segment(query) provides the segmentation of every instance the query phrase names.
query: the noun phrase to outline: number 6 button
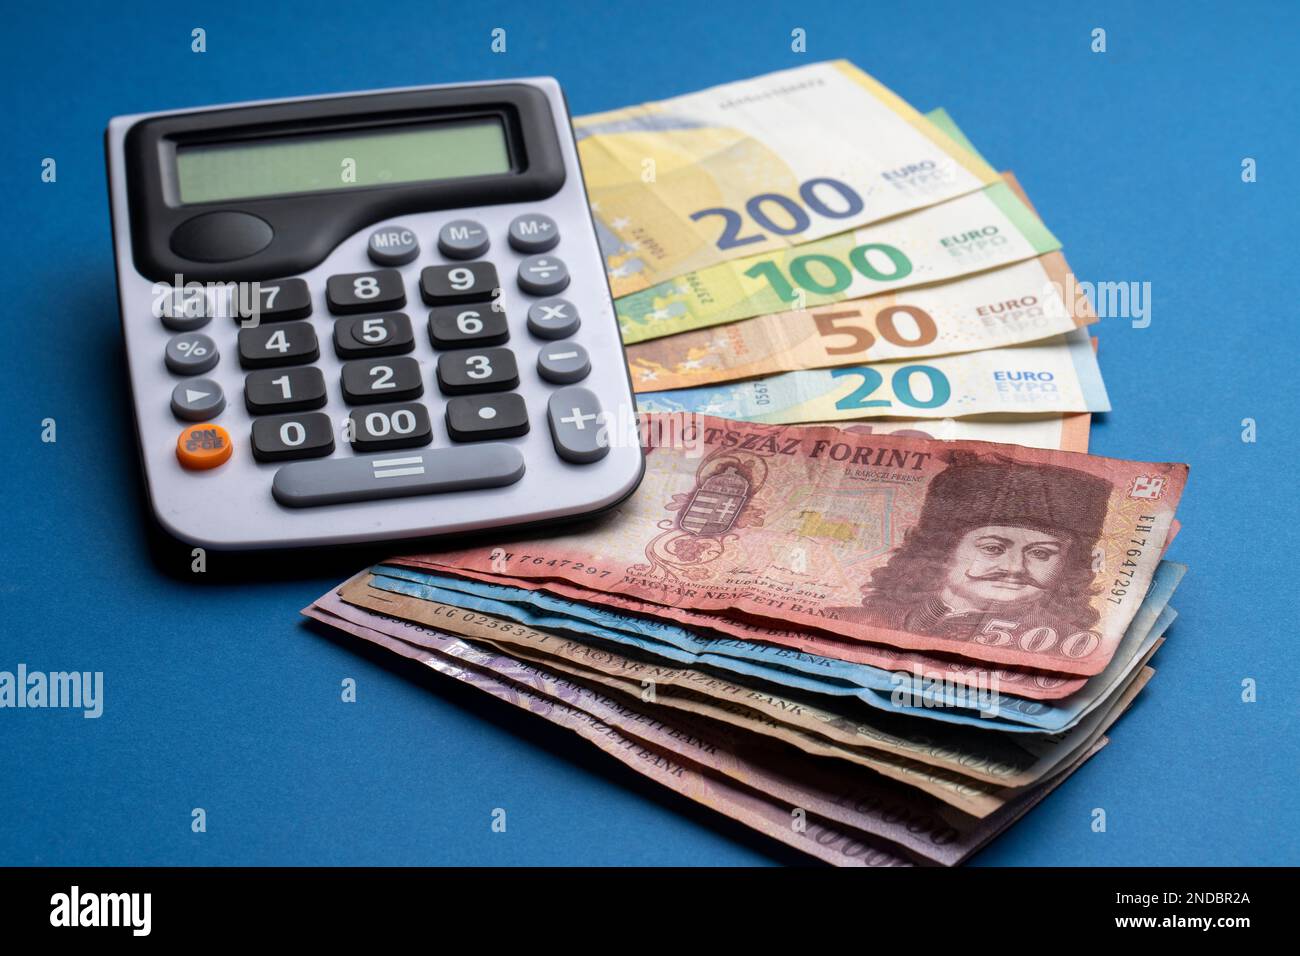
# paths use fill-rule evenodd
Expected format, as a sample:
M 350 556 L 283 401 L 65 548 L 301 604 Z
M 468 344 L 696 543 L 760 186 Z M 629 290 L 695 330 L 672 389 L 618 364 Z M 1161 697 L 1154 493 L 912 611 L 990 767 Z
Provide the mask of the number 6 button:
M 342 366 L 341 384 L 345 399 L 350 404 L 369 404 L 418 398 L 424 392 L 418 360 L 408 357 L 390 358 L 348 362 Z
M 406 299 L 401 273 L 392 269 L 371 272 L 335 275 L 327 279 L 327 302 L 330 311 L 337 315 L 342 315 L 400 309 L 405 305 Z
M 508 348 L 489 348 L 484 349 L 468 349 L 445 353 L 440 356 L 437 367 L 437 377 L 440 388 L 444 393 L 453 395 L 514 389 L 520 383 L 514 354 Z

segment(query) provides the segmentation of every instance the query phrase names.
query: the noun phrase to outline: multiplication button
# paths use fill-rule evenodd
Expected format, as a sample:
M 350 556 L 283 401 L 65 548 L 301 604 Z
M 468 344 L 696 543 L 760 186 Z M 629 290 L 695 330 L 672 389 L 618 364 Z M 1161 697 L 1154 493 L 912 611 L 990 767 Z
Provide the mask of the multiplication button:
M 512 220 L 508 228 L 508 239 L 510 246 L 521 253 L 532 254 L 547 252 L 556 246 L 560 237 L 558 227 L 553 219 L 548 216 L 540 214 L 524 214 Z
M 520 264 L 518 271 L 518 285 L 524 292 L 535 295 L 556 295 L 569 286 L 570 278 L 565 262 L 552 255 L 535 255 L 524 259 Z
M 440 230 L 438 236 L 438 247 L 440 252 L 449 259 L 466 260 L 478 258 L 487 252 L 490 244 L 486 228 L 476 221 L 465 219 L 448 222 Z
M 544 339 L 560 339 L 570 336 L 576 332 L 580 325 L 580 320 L 577 309 L 572 303 L 565 299 L 556 298 L 539 301 L 530 306 L 527 316 L 527 325 L 531 334 Z
M 209 371 L 218 363 L 219 355 L 215 342 L 208 336 L 201 333 L 190 332 L 175 336 L 167 343 L 164 357 L 167 368 L 176 375 L 195 375 Z

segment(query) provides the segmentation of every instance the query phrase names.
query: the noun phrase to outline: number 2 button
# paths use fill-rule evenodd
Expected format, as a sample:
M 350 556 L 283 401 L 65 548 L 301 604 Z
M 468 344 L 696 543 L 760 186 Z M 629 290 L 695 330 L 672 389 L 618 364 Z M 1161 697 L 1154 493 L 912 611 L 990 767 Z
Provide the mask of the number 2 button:
M 352 404 L 367 404 L 414 399 L 424 393 L 419 364 L 415 359 L 408 357 L 391 358 L 349 362 L 343 365 L 341 380 L 345 400 Z
M 401 273 L 396 270 L 389 269 L 370 272 L 330 276 L 327 282 L 327 302 L 330 311 L 337 315 L 344 315 L 400 309 L 405 305 L 406 300 Z

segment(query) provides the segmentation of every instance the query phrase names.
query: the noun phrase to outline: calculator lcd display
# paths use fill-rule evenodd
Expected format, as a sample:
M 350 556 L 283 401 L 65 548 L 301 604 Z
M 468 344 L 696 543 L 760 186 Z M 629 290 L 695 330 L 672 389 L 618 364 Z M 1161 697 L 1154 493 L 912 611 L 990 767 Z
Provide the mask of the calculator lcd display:
M 176 167 L 180 199 L 185 204 L 215 202 L 340 189 L 443 180 L 510 172 L 511 164 L 504 127 L 499 119 L 492 118 L 356 132 L 297 135 L 235 143 L 177 146 Z

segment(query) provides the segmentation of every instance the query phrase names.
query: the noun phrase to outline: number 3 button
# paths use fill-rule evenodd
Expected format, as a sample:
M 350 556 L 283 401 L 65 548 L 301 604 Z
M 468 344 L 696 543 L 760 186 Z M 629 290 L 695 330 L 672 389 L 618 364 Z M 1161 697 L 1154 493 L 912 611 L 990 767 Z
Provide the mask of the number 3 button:
M 514 389 L 519 383 L 516 359 L 508 348 L 488 348 L 484 349 L 468 349 L 445 353 L 440 356 L 437 367 L 437 377 L 440 388 L 444 393 L 453 395 Z
M 352 404 L 370 404 L 382 402 L 407 400 L 419 397 L 423 392 L 419 363 L 414 358 L 406 357 L 348 362 L 343 365 L 341 380 L 345 400 Z

